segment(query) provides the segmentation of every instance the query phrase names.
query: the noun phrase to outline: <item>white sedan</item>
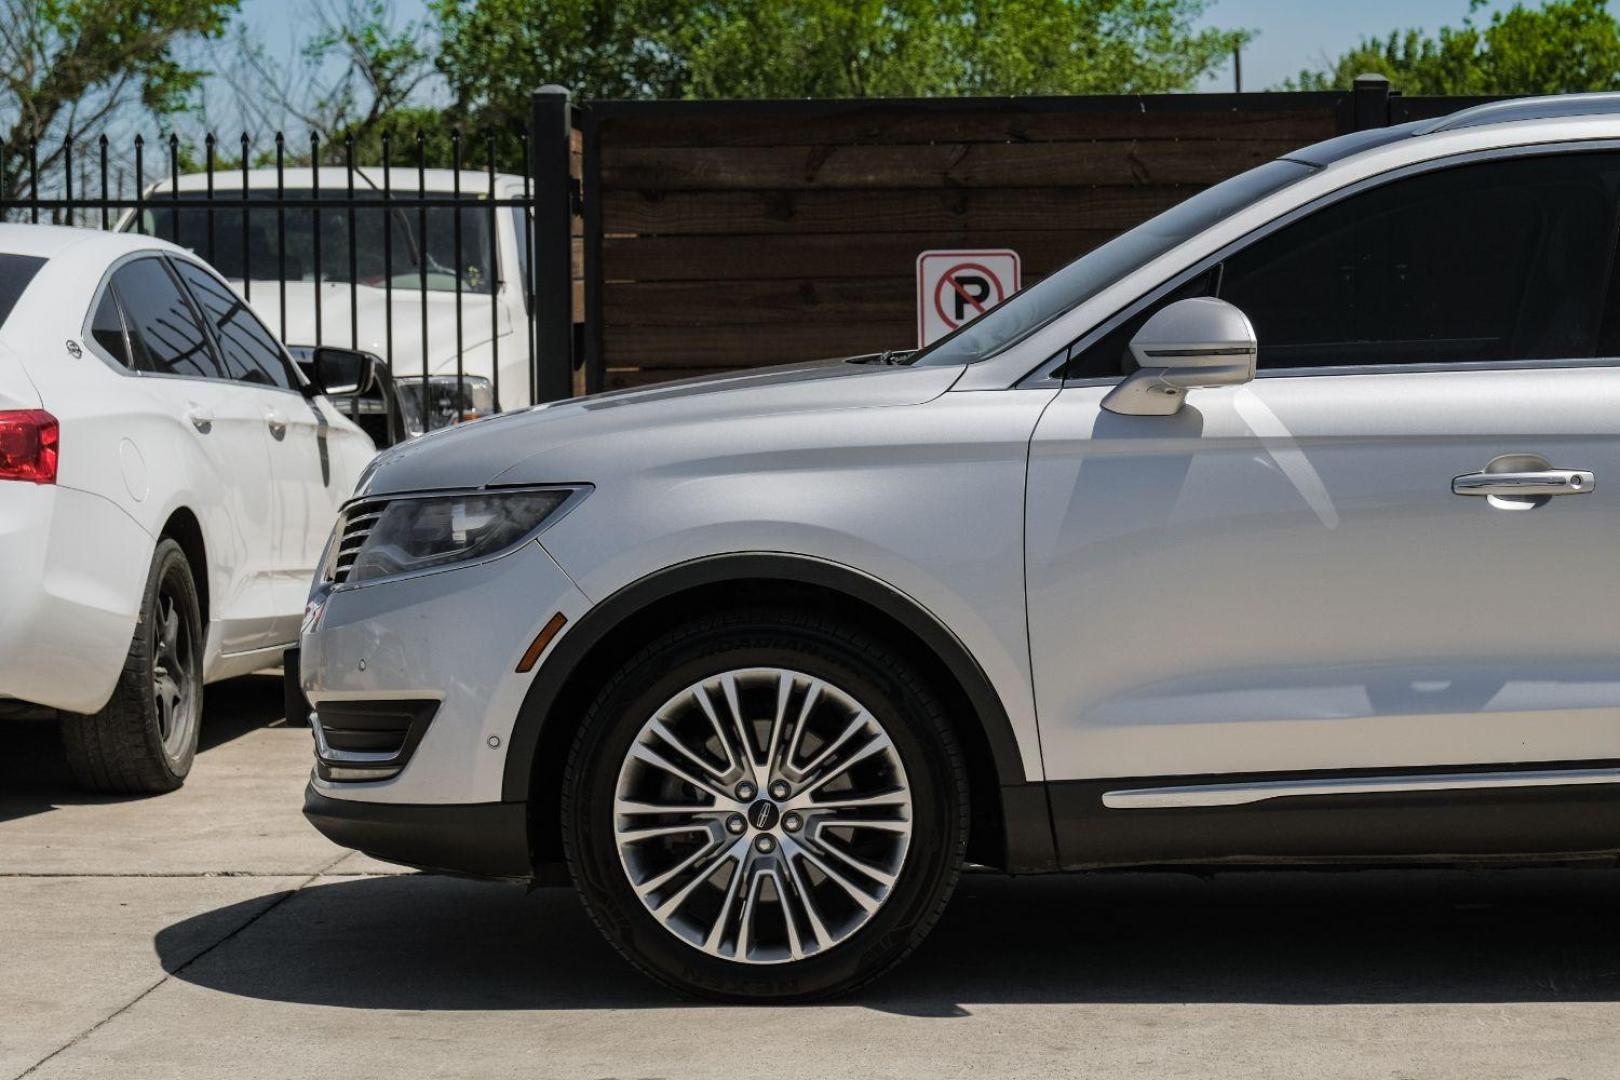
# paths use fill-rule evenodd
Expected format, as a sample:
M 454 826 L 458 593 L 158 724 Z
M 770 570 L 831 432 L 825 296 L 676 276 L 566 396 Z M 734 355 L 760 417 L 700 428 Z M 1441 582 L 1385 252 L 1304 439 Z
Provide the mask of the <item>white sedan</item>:
M 165 791 L 181 785 L 195 754 L 204 684 L 275 664 L 297 636 L 306 592 L 338 509 L 376 450 L 368 436 L 346 418 L 299 371 L 282 346 L 219 276 L 185 250 L 153 238 L 51 226 L 0 225 L 0 718 L 60 714 L 67 753 L 76 776 L 91 789 L 122 793 Z M 359 355 L 332 350 L 316 357 L 316 375 L 335 393 L 363 381 L 367 361 Z

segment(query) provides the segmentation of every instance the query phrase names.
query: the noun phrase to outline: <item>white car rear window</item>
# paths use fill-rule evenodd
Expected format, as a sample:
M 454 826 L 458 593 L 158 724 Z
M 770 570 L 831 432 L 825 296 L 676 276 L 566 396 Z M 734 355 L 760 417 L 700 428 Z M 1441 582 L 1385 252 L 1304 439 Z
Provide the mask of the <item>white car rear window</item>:
M 0 326 L 4 325 L 18 299 L 46 260 L 40 257 L 0 253 Z

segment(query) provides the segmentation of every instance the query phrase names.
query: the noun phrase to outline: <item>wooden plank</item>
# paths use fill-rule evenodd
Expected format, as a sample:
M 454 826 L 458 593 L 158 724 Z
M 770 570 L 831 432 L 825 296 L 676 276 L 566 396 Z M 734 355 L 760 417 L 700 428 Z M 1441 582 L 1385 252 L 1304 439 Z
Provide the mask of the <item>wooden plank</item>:
M 636 192 L 606 192 L 602 197 L 605 236 L 628 233 L 667 235 L 804 234 L 866 232 L 996 233 L 1045 230 L 1060 225 L 1066 228 L 1116 230 L 1128 228 L 1196 193 L 1200 185 L 1175 187 L 1030 188 L 1012 194 L 994 189 L 957 189 L 886 191 L 812 191 L 674 192 L 651 198 Z
M 915 317 L 915 281 L 908 276 L 866 280 L 726 280 L 668 283 L 608 283 L 604 288 L 604 316 L 609 326 L 684 327 L 723 325 L 814 323 L 893 323 Z
M 946 187 L 1040 188 L 1080 185 L 1212 184 L 1291 151 L 1298 143 L 1279 140 L 1227 140 L 1213 141 L 1127 140 L 1032 144 L 942 143 L 924 146 L 861 146 L 795 145 L 737 148 L 726 147 L 680 148 L 604 145 L 601 178 L 605 189 L 634 189 L 654 192 L 747 189 L 936 189 Z
M 609 236 L 603 242 L 604 277 L 611 281 L 702 281 L 733 278 L 744 272 L 757 280 L 785 279 L 836 280 L 912 274 L 918 254 L 934 248 L 1011 247 L 1019 253 L 1026 274 L 1047 274 L 1117 234 L 1117 229 L 1054 229 L 1001 234 L 957 229 L 926 233 L 884 233 L 724 236 Z
M 606 117 L 600 122 L 604 148 L 615 146 L 765 146 L 789 143 L 817 143 L 881 145 L 924 144 L 937 142 L 1030 143 L 1092 139 L 1267 139 L 1288 141 L 1298 146 L 1337 135 L 1337 113 L 1329 106 L 1284 109 L 1217 109 L 1156 112 L 1143 110 L 1039 112 L 1017 109 L 915 110 L 868 102 L 841 113 L 810 117 L 738 117 L 694 105 L 688 114 Z
M 607 319 L 604 328 L 604 356 L 609 367 L 746 367 L 874 352 L 889 348 L 912 348 L 916 341 L 916 323 L 914 314 L 892 322 L 812 324 L 785 323 L 777 326 L 724 326 L 669 328 L 649 333 L 645 328 L 617 325 Z

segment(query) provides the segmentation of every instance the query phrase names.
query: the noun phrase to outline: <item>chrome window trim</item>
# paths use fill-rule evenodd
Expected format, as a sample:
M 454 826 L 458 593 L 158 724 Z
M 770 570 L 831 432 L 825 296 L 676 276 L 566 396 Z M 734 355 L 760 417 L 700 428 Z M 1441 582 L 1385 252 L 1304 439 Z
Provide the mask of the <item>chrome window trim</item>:
M 1533 143 L 1460 151 L 1402 165 L 1343 184 L 1296 205 L 1167 276 L 1138 297 L 1070 339 L 1069 354 L 1074 355 L 1175 288 L 1250 245 L 1318 210 L 1385 184 L 1439 170 L 1484 162 L 1557 154 L 1620 151 L 1620 136 Z M 1280 374 L 1341 374 L 1372 373 L 1373 368 L 1413 371 L 1422 370 L 1461 370 L 1467 362 L 1455 364 L 1421 365 L 1372 365 L 1361 367 L 1315 368 L 1264 368 L 1257 372 L 1257 377 L 1275 377 Z M 1013 388 L 1049 385 L 1061 363 L 1052 359 L 1060 349 L 1044 344 L 1040 359 L 1007 386 Z M 994 358 L 972 366 L 954 389 L 985 388 L 971 385 L 973 368 L 996 362 Z M 1064 382 L 1065 386 L 1104 385 L 1093 381 L 1099 378 L 1120 382 L 1121 377 L 1098 376 Z M 1477 363 L 1520 367 L 1544 362 L 1519 360 Z M 1081 305 L 1052 323 L 1055 328 L 1086 305 Z M 1025 351 L 1023 342 L 1006 353 L 1009 357 Z M 1619 362 L 1608 358 L 1578 358 L 1607 360 L 1594 366 L 1607 366 Z M 1553 366 L 1570 366 L 1574 361 L 1551 361 Z M 1287 187 L 1268 199 L 1289 193 Z M 1161 258 L 1174 255 L 1174 249 Z
M 83 344 L 119 376 L 131 378 L 196 382 L 214 385 L 236 385 L 258 390 L 274 391 L 305 399 L 301 390 L 247 382 L 224 375 L 217 377 L 183 375 L 171 373 L 140 371 L 117 362 L 95 343 L 91 330 L 95 311 L 114 274 L 126 264 L 142 258 L 174 259 L 183 258 L 217 276 L 203 262 L 159 248 L 151 248 L 124 253 L 108 265 L 94 290 L 78 334 Z M 183 282 L 178 282 L 183 298 L 190 306 L 196 303 Z M 124 322 L 126 342 L 130 342 L 128 316 L 119 302 L 120 314 Z M 212 333 L 205 320 L 202 328 L 212 344 Z M 279 343 L 285 353 L 286 345 L 272 332 L 271 337 Z M 134 359 L 131 342 L 130 352 L 132 364 Z M 295 373 L 300 378 L 295 364 L 291 364 Z M 194 308 L 194 316 L 202 317 Z
M 1484 790 L 1620 783 L 1620 767 L 1599 768 L 1527 770 L 1492 772 L 1359 776 L 1137 788 L 1108 791 L 1102 795 L 1102 804 L 1109 809 L 1180 809 L 1242 806 L 1281 798 L 1389 794 L 1434 791 Z

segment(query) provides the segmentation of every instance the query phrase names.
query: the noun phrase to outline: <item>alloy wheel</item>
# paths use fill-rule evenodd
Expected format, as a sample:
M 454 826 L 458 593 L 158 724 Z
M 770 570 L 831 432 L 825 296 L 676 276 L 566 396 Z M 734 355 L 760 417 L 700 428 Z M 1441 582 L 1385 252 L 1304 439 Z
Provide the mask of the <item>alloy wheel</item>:
M 178 760 L 185 752 L 196 724 L 196 675 L 191 629 L 183 616 L 181 604 L 171 587 L 166 583 L 160 587 L 157 598 L 152 673 L 152 690 L 159 737 L 165 755 L 171 760 Z
M 903 868 L 913 829 L 911 792 L 900 756 L 880 721 L 852 695 L 822 679 L 778 667 L 730 670 L 694 683 L 669 699 L 644 723 L 626 753 L 618 775 L 613 812 L 614 833 L 621 864 L 636 895 L 665 930 L 709 955 L 750 964 L 786 963 L 824 953 L 864 927 L 889 897 Z

